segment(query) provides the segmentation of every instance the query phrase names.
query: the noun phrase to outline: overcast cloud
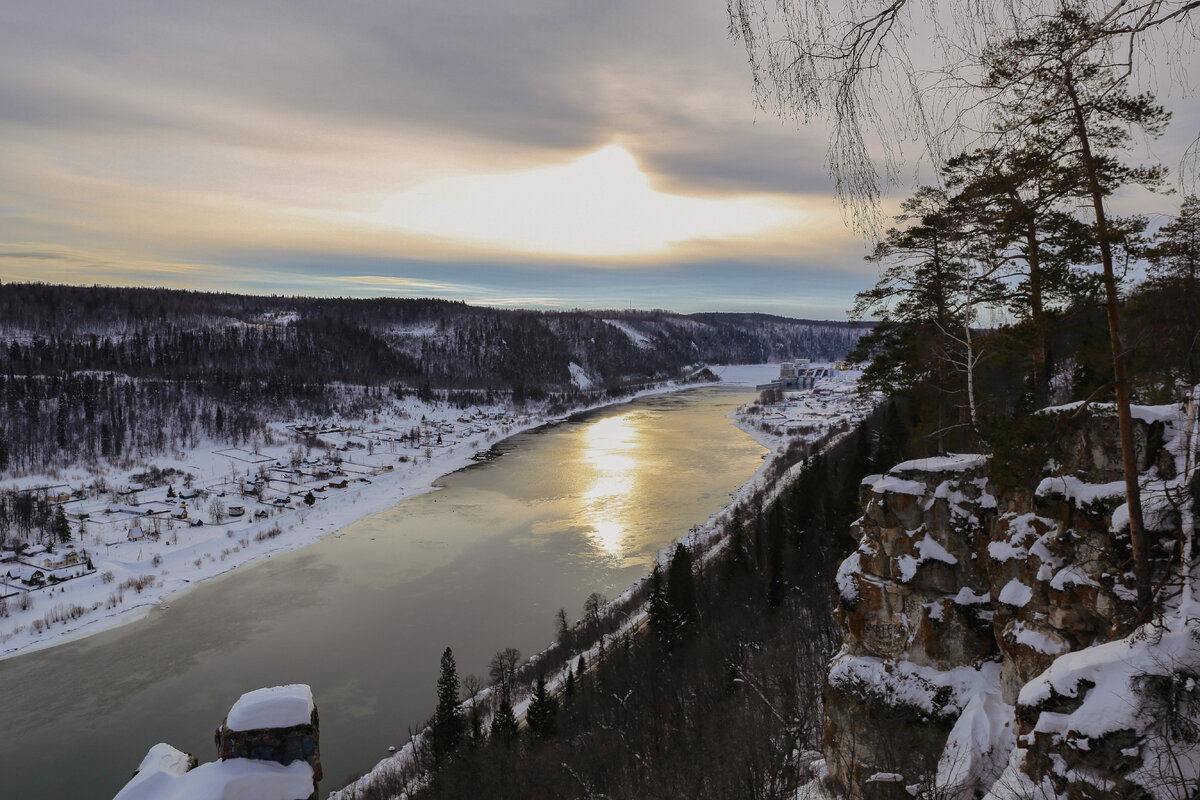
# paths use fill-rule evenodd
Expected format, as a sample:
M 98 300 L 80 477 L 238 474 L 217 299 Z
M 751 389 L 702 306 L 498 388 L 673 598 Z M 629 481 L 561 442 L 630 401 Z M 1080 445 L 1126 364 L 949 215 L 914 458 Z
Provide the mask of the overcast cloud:
M 743 49 L 727 38 L 722 0 L 439 2 L 10 2 L 0 39 L 0 278 L 334 294 L 438 295 L 476 302 L 554 307 L 653 306 L 687 311 L 740 309 L 841 319 L 855 292 L 873 283 L 874 268 L 863 263 L 864 245 L 843 227 L 824 166 L 825 140 L 821 129 L 796 130 L 754 110 Z M 442 179 L 506 174 L 570 164 L 611 144 L 630 153 L 656 193 L 716 201 L 771 203 L 773 223 L 756 233 L 672 241 L 616 258 L 522 251 L 422 233 L 395 219 L 394 229 L 361 223 L 396 197 Z

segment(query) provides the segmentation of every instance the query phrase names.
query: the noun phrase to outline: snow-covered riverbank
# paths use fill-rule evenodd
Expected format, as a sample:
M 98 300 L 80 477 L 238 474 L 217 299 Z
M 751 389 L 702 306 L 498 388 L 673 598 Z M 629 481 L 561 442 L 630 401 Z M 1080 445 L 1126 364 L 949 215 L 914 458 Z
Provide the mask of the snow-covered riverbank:
M 277 424 L 275 441 L 241 449 L 203 442 L 191 450 L 138 469 L 101 474 L 83 470 L 58 476 L 29 476 L 7 486 L 42 487 L 52 497 L 70 493 L 71 499 L 61 505 L 69 514 L 73 543 L 44 553 L 34 549 L 0 563 L 0 594 L 8 594 L 0 618 L 0 659 L 80 638 L 168 609 L 172 595 L 248 563 L 308 545 L 364 517 L 387 509 L 404 499 L 432 490 L 438 478 L 467 466 L 502 439 L 555 421 L 545 413 L 514 414 L 504 408 L 481 406 L 463 410 L 408 398 L 391 413 L 362 420 L 327 420 Z M 62 579 L 41 587 L 27 583 L 36 572 Z M 671 383 L 635 395 L 673 392 L 693 387 Z M 111 487 L 109 491 L 94 491 L 99 476 Z M 157 469 L 153 480 L 134 480 Z
M 757 492 L 765 488 L 777 490 L 800 465 L 795 465 L 768 487 L 779 458 L 784 457 L 795 443 L 802 442 L 818 450 L 851 429 L 872 412 L 879 398 L 862 398 L 857 394 L 858 370 L 832 370 L 830 365 L 813 365 L 825 368 L 824 376 L 809 389 L 785 392 L 774 404 L 750 403 L 729 412 L 730 419 L 766 449 L 761 467 L 734 493 L 725 508 L 696 526 L 682 539 L 703 563 L 718 554 L 727 542 L 722 535 L 734 510 L 747 505 Z M 402 787 L 419 784 L 424 780 L 416 754 L 427 728 L 354 782 L 329 795 L 330 800 L 353 800 L 365 796 L 378 796 L 387 786 L 401 796 Z M 642 626 L 647 618 L 647 606 L 638 599 L 644 577 L 610 601 L 600 615 L 621 622 L 608 638 L 617 639 Z M 751 388 L 773 381 L 779 374 L 778 365 L 749 365 L 712 368 L 725 384 Z M 595 663 L 600 645 L 594 643 L 588 648 L 554 660 L 564 666 L 545 674 L 547 689 L 557 692 L 566 680 L 567 671 L 582 655 L 586 663 Z M 493 687 L 487 687 L 464 702 L 464 708 L 473 704 L 483 709 L 491 709 Z M 530 696 L 519 694 L 513 698 L 514 714 L 520 719 L 528 708 Z M 530 657 L 529 664 L 547 663 L 551 650 L 545 650 Z M 659 553 L 658 560 L 665 565 L 676 546 L 673 542 Z

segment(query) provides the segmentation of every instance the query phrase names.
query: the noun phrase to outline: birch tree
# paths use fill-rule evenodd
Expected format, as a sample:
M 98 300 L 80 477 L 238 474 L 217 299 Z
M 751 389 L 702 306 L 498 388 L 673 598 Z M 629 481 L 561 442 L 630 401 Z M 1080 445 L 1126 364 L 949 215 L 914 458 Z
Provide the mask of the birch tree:
M 1028 34 L 1057 12 L 1061 3 L 1046 0 L 727 0 L 730 36 L 747 48 L 754 100 L 759 107 L 800 124 L 823 123 L 830 132 L 825 159 L 839 196 L 859 229 L 877 232 L 883 220 L 878 203 L 886 186 L 901 179 L 915 160 L 926 159 L 937 169 L 990 128 L 992 93 L 982 87 L 984 52 Z M 1183 59 L 1190 55 L 1197 37 L 1196 14 L 1200 0 L 1079 0 L 1072 4 L 1093 22 L 1076 58 L 1099 46 L 1119 55 L 1110 64 L 1128 76 L 1186 84 Z
M 902 204 L 902 213 L 895 219 L 906 227 L 890 229 L 869 259 L 881 264 L 881 276 L 874 288 L 858 293 L 851 318 L 877 317 L 881 322 L 865 339 L 855 358 L 872 358 L 864 373 L 865 385 L 891 392 L 908 391 L 924 380 L 932 384 L 935 390 L 936 426 L 934 432 L 938 452 L 946 451 L 946 433 L 959 427 L 974 428 L 977 421 L 973 374 L 980 357 L 972 332 L 979 308 L 1003 296 L 998 260 L 991 255 L 992 239 L 972 218 L 969 210 L 939 189 L 924 186 Z M 952 399 L 961 396 L 967 419 L 952 415 Z

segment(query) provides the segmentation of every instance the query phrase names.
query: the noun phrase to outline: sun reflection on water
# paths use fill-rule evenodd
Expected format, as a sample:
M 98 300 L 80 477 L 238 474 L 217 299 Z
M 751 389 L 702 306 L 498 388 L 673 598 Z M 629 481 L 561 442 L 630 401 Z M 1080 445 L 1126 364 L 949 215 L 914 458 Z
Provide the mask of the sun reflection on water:
M 640 444 L 632 413 L 608 418 L 591 424 L 584 432 L 583 462 L 592 468 L 588 487 L 582 496 L 582 505 L 579 519 L 591 528 L 590 535 L 594 544 L 606 554 L 620 556 L 629 531 L 631 506 L 630 497 L 636 484 L 636 474 L 639 464 L 637 454 Z

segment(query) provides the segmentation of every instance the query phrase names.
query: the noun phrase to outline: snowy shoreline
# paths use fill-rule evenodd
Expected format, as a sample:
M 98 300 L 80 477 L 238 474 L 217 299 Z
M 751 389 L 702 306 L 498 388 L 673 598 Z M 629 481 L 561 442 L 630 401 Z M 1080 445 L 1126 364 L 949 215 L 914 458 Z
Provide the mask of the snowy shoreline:
M 763 407 L 755 402 L 732 410 L 726 415 L 732 423 L 766 449 L 761 466 L 731 495 L 731 502 L 676 541 L 698 549 L 700 559 L 706 561 L 720 553 L 727 541 L 716 538 L 734 511 L 762 489 L 776 493 L 803 468 L 803 462 L 792 465 L 769 484 L 767 475 L 794 440 L 804 437 L 810 445 L 828 448 L 847 433 L 832 433 L 836 427 L 857 425 L 879 401 L 878 397 L 864 399 L 857 395 L 858 370 L 850 370 L 823 380 L 812 390 L 794 393 L 776 405 Z M 421 779 L 415 752 L 428 732 L 427 728 L 412 735 L 410 741 L 355 780 L 329 794 L 329 800 L 354 800 L 382 783 L 397 779 Z M 607 638 L 619 638 L 639 628 L 648 617 L 645 604 L 631 611 L 626 607 L 649 575 L 641 578 L 607 603 L 606 609 L 623 608 L 621 625 Z M 757 385 L 775 378 L 774 365 L 745 365 L 712 369 L 726 385 Z M 565 668 L 546 674 L 546 688 L 558 692 L 566 678 Z M 589 664 L 596 659 L 600 645 L 594 644 L 582 652 L 572 652 L 565 663 L 570 667 L 581 654 Z M 462 702 L 465 709 L 468 703 L 486 704 L 494 688 L 489 686 Z M 531 700 L 527 695 L 514 702 L 514 714 L 521 720 Z M 665 565 L 676 544 L 672 542 L 659 552 L 656 560 Z M 530 656 L 526 667 L 545 658 L 552 647 Z M 804 423 L 804 429 L 793 423 Z
M 271 515 L 257 521 L 253 516 L 194 527 L 171 518 L 157 540 L 147 537 L 134 541 L 100 533 L 85 534 L 83 544 L 96 570 L 51 587 L 25 591 L 33 601 L 31 608 L 21 609 L 19 594 L 9 594 L 6 617 L 0 618 L 0 661 L 69 642 L 139 621 L 154 612 L 169 613 L 169 604 L 199 584 L 249 564 L 310 545 L 362 519 L 387 510 L 412 497 L 435 491 L 437 481 L 476 462 L 477 456 L 510 437 L 560 422 L 578 414 L 623 405 L 641 397 L 677 392 L 707 386 L 737 386 L 770 377 L 771 364 L 713 368 L 724 380 L 719 384 L 683 384 L 669 382 L 614 401 L 601 402 L 552 417 L 537 414 L 471 428 L 474 433 L 465 440 L 437 446 L 414 450 L 397 469 L 389 465 L 328 497 L 323 494 L 310 508 L 298 501 L 295 508 L 265 508 Z M 222 476 L 225 449 L 212 451 L 204 464 L 201 447 L 179 458 L 158 460 L 197 473 L 198 482 L 210 486 Z M 255 449 L 271 465 L 286 457 L 287 444 Z M 166 506 L 166 488 L 143 493 L 154 503 Z M 232 495 L 230 501 L 242 501 L 253 511 L 264 505 Z M 452 420 L 460 411 L 444 407 L 441 416 Z M 434 408 L 417 408 L 422 420 L 434 413 Z M 0 564 L 1 577 L 13 562 Z M 94 500 L 93 507 L 113 505 Z

